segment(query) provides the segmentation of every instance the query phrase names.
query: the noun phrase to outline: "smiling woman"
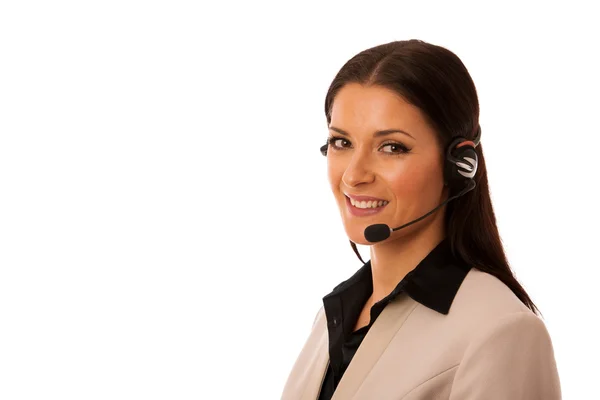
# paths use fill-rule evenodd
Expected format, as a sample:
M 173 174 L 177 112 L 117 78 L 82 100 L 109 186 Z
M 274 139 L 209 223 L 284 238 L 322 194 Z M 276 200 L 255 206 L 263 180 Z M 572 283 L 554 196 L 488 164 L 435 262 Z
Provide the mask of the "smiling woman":
M 524 399 L 560 399 L 561 392 L 551 339 L 534 303 L 513 274 L 503 250 L 490 197 L 485 162 L 480 141 L 479 106 L 475 86 L 465 66 L 455 54 L 445 48 L 417 40 L 391 42 L 364 51 L 351 58 L 336 75 L 325 97 L 325 113 L 330 134 L 320 152 L 327 157 L 327 175 L 347 236 L 363 266 L 323 298 L 323 305 L 318 311 L 311 332 L 292 369 L 283 390 L 282 399 L 340 400 L 345 399 Z M 370 245 L 370 260 L 364 263 L 355 244 Z

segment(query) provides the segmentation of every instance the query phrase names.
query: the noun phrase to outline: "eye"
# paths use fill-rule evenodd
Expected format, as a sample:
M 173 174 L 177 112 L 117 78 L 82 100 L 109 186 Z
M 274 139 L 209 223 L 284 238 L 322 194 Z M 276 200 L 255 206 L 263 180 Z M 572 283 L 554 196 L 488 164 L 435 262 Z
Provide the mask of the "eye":
M 410 149 L 401 143 L 397 142 L 387 142 L 382 145 L 379 150 L 390 147 L 391 151 L 381 151 L 387 155 L 394 156 L 402 155 L 402 154 L 410 152 Z M 332 136 L 327 139 L 327 144 L 335 150 L 343 150 L 351 147 L 350 141 L 343 137 Z
M 391 142 L 383 145 L 382 148 L 384 148 L 389 147 L 393 149 L 392 151 L 384 151 L 385 153 L 394 154 L 399 154 L 409 152 L 409 150 L 407 147 L 400 143 L 395 142 Z
M 329 137 L 327 141 L 328 144 L 336 149 L 340 149 L 345 147 L 347 147 L 343 145 L 341 146 L 334 144 L 337 142 L 345 143 L 348 145 L 351 143 L 346 139 L 345 138 L 332 136 L 333 137 Z

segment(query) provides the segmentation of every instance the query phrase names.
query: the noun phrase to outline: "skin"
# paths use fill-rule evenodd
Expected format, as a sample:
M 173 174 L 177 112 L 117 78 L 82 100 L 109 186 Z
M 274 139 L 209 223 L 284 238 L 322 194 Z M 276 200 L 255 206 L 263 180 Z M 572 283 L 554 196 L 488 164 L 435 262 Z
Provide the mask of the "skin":
M 385 241 L 374 243 L 365 240 L 364 231 L 367 226 L 376 223 L 385 223 L 393 229 L 420 217 L 436 207 L 447 198 L 448 192 L 443 180 L 443 150 L 434 129 L 429 125 L 421 111 L 387 88 L 350 83 L 344 86 L 335 97 L 332 107 L 329 135 L 340 138 L 329 144 L 327 158 L 329 183 L 338 206 L 345 230 L 350 240 L 358 244 L 370 246 L 370 255 L 373 274 L 373 293 L 366 303 L 356 325 L 356 329 L 368 324 L 370 307 L 389 294 L 406 274 L 415 268 L 418 264 L 445 236 L 444 216 L 447 206 L 442 207 L 421 221 L 394 232 Z M 381 213 L 371 216 L 354 217 L 347 208 L 345 193 L 375 197 L 389 201 Z M 375 138 L 374 132 L 388 129 L 399 129 L 411 134 L 395 133 Z M 347 137 L 332 129 L 339 128 L 348 133 Z M 399 143 L 408 148 L 408 153 L 393 143 Z

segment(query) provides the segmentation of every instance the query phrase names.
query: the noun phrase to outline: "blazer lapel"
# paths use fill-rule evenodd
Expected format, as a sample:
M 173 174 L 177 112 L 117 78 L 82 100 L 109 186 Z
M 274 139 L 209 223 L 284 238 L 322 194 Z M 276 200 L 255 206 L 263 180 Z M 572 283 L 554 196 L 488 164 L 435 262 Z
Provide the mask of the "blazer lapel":
M 332 400 L 345 400 L 350 399 L 355 395 L 359 388 L 394 336 L 404 323 L 417 304 L 414 300 L 405 294 L 401 294 L 398 298 L 387 305 L 370 328 L 341 379 L 333 395 Z
M 328 345 L 328 331 L 326 328 L 326 319 L 323 312 L 318 320 L 314 330 L 318 335 L 314 338 L 317 343 L 313 346 L 316 350 L 312 359 L 306 366 L 306 372 L 305 389 L 300 399 L 303 400 L 315 400 L 318 398 L 329 360 Z

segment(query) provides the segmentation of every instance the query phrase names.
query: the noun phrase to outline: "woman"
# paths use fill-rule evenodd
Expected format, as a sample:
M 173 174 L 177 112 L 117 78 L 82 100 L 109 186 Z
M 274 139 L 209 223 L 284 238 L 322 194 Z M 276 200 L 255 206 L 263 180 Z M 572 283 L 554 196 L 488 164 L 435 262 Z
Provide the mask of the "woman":
M 323 307 L 318 311 L 310 334 L 291 371 L 282 393 L 282 400 L 435 399 L 467 400 L 471 399 L 550 400 L 562 398 L 551 339 L 534 303 L 513 275 L 503 251 L 490 198 L 480 136 L 478 96 L 473 81 L 460 59 L 447 49 L 417 40 L 391 42 L 363 51 L 347 62 L 334 78 L 324 102 L 329 134 L 327 144 L 320 149 L 328 160 L 328 177 L 349 240 L 363 267 L 323 298 Z M 370 245 L 370 260 L 364 263 L 354 244 Z

